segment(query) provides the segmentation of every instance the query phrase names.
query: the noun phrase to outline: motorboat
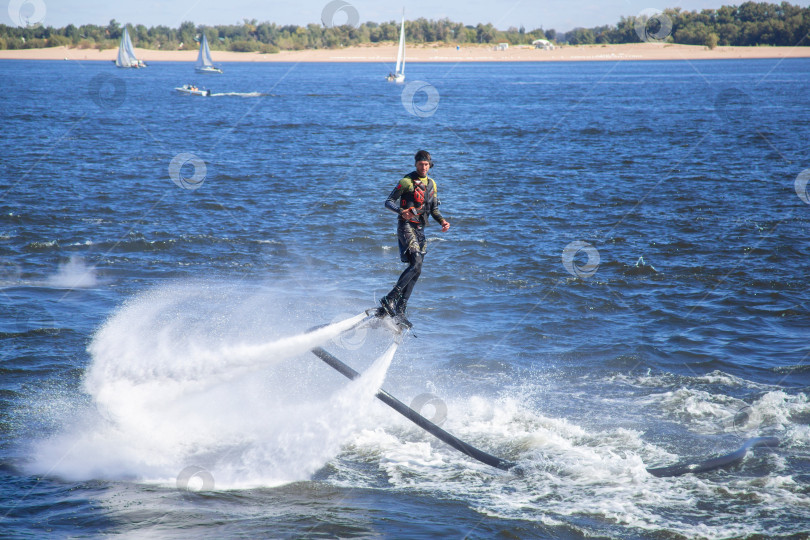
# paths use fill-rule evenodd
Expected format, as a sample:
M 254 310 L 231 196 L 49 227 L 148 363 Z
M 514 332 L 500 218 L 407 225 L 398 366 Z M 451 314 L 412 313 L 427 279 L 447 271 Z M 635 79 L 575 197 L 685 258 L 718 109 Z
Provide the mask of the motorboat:
M 206 97 L 211 96 L 211 91 L 208 89 L 200 88 L 195 85 L 191 84 L 185 84 L 180 87 L 176 87 L 175 90 L 181 93 L 191 95 L 197 95 Z

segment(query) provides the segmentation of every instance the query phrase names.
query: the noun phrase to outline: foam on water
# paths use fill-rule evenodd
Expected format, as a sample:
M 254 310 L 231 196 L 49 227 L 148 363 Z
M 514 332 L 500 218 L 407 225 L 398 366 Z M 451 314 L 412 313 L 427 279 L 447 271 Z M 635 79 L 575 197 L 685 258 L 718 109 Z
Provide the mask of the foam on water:
M 688 537 L 731 537 L 770 533 L 767 515 L 784 514 L 785 501 L 791 501 L 791 512 L 796 519 L 810 519 L 810 500 L 803 486 L 784 474 L 788 457 L 808 447 L 807 431 L 789 417 L 810 412 L 805 395 L 791 397 L 777 391 L 769 392 L 751 406 L 753 410 L 779 420 L 780 449 L 750 451 L 741 469 L 673 478 L 655 478 L 645 468 L 698 456 L 673 454 L 666 445 L 651 439 L 645 428 L 631 429 L 624 427 L 587 427 L 564 418 L 551 417 L 527 403 L 531 388 L 518 388 L 509 396 L 494 400 L 481 396 L 469 396 L 447 401 L 450 413 L 443 427 L 463 439 L 500 456 L 517 461 L 524 474 L 503 473 L 476 462 L 431 439 L 402 420 L 378 410 L 380 427 L 362 430 L 352 440 L 358 459 L 373 454 L 393 488 L 428 493 L 439 498 L 461 499 L 482 513 L 507 519 L 534 520 L 550 525 L 562 523 L 581 526 L 583 531 L 597 523 L 617 525 L 617 535 L 625 526 L 649 533 L 675 530 Z M 698 411 L 715 409 L 733 401 L 701 392 L 690 394 L 689 407 Z M 340 484 L 355 487 L 376 481 L 343 469 Z M 704 457 L 736 450 L 736 439 L 719 444 Z M 745 516 L 739 513 L 740 507 L 746 507 Z M 788 526 L 782 532 L 796 532 Z
M 300 324 L 294 313 L 280 305 L 278 297 L 251 298 L 232 287 L 198 285 L 165 287 L 142 294 L 117 311 L 97 333 L 88 349 L 92 357 L 83 385 L 93 404 L 65 422 L 61 433 L 35 445 L 32 470 L 73 479 L 117 479 L 172 484 L 183 469 L 192 464 L 210 471 L 217 488 L 276 485 L 308 478 L 338 453 L 347 436 L 364 424 L 357 410 L 367 407 L 381 385 L 397 346 L 391 345 L 358 380 L 348 382 L 339 377 L 321 377 L 332 370 L 307 353 L 313 346 L 322 345 L 362 319 L 364 313 L 308 333 L 287 334 Z M 277 327 L 268 331 L 274 319 Z

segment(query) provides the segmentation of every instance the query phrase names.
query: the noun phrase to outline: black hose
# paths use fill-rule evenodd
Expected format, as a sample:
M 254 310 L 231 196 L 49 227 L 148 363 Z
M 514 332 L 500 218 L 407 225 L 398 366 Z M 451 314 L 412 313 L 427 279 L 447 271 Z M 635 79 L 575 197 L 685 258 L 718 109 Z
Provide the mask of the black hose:
M 447 444 L 466 455 L 486 464 L 505 471 L 509 470 L 517 464 L 497 457 L 480 450 L 454 436 L 422 416 L 416 411 L 412 409 L 384 390 L 380 389 L 376 395 L 378 399 L 401 414 L 426 431 Z M 353 380 L 359 377 L 359 373 L 322 348 L 317 347 L 312 349 L 312 353 L 346 377 Z
M 698 462 L 682 462 L 671 466 L 655 468 L 648 468 L 647 472 L 657 477 L 671 477 L 678 476 L 689 473 L 699 473 L 733 465 L 743 460 L 749 449 L 761 446 L 771 447 L 775 447 L 779 445 L 779 439 L 775 437 L 757 437 L 748 439 L 740 448 L 730 453 Z

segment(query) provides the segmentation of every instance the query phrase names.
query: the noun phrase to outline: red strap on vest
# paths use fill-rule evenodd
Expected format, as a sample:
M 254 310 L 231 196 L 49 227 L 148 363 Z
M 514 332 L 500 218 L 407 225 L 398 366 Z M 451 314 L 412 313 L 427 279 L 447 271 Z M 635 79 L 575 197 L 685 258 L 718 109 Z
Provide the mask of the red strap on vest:
M 414 182 L 414 200 L 416 204 L 420 206 L 424 204 L 425 200 L 426 192 L 426 187 L 422 182 L 418 180 Z

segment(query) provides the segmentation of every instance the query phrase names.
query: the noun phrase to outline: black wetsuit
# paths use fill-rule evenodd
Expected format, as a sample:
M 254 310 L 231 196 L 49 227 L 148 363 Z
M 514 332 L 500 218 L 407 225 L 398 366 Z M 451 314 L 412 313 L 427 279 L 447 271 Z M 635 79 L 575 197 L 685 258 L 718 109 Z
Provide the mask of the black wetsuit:
M 397 226 L 397 235 L 401 261 L 408 263 L 408 267 L 401 274 L 394 288 L 388 296 L 397 302 L 397 311 L 402 312 L 421 273 L 422 263 L 426 250 L 426 241 L 423 229 L 427 224 L 427 215 L 432 216 L 437 222 L 442 223 L 444 219 L 438 209 L 440 203 L 437 193 L 436 181 L 428 177 L 420 178 L 415 171 L 405 176 L 398 184 L 385 201 L 385 207 L 398 213 L 403 209 L 414 208 L 417 214 L 416 219 L 411 221 L 405 219 L 400 215 Z M 424 200 L 420 203 L 414 195 L 421 186 L 424 190 Z

